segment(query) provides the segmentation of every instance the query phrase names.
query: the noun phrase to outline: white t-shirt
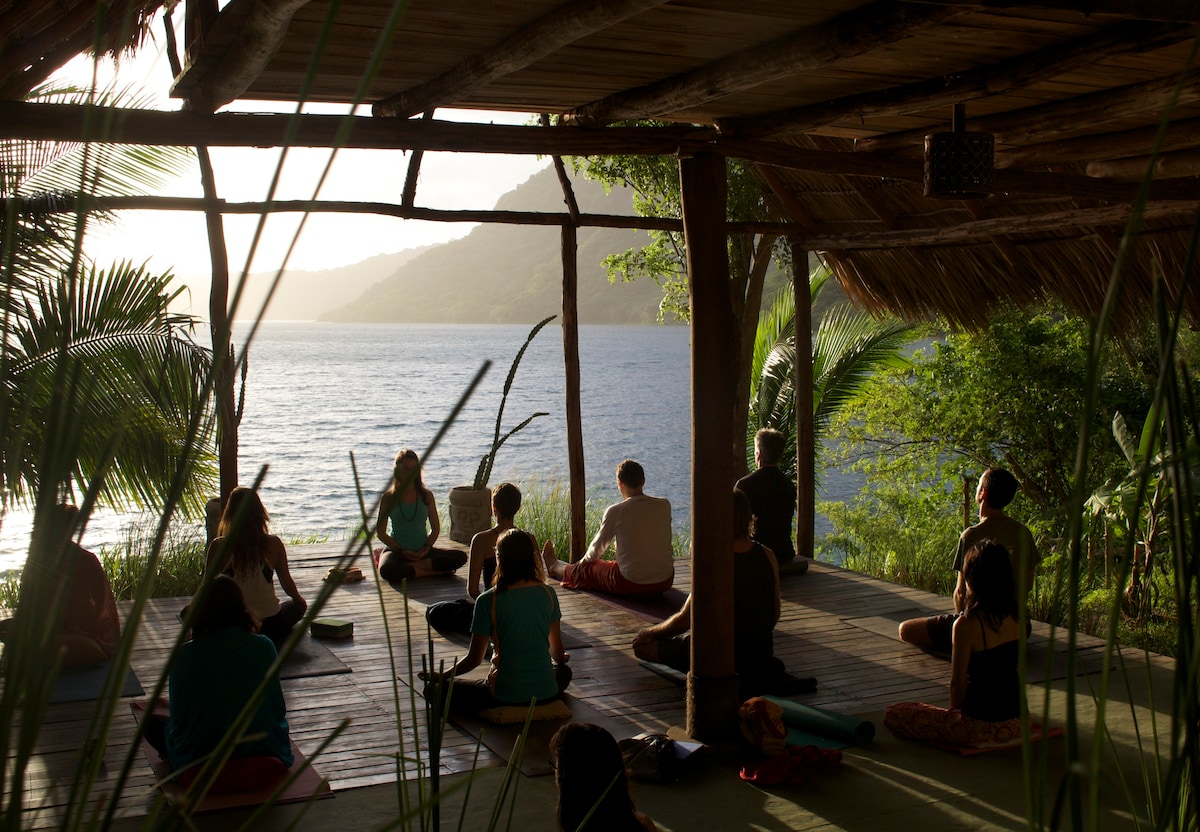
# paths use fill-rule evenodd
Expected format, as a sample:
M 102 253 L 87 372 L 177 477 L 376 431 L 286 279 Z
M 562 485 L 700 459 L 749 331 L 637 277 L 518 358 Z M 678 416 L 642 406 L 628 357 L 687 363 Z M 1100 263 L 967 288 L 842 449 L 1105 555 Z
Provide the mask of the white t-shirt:
M 606 508 L 600 528 L 588 548 L 583 560 L 599 559 L 610 543 L 615 543 L 618 569 L 625 580 L 640 584 L 655 584 L 670 579 L 673 573 L 671 506 L 668 499 L 638 494 Z

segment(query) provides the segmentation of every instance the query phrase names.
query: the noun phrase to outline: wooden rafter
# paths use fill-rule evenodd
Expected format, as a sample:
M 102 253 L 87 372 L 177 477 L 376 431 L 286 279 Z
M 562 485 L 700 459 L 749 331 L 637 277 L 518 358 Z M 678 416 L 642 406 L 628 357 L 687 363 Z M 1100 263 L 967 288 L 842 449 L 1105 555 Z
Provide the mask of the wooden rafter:
M 640 88 L 623 92 L 588 104 L 567 115 L 566 121 L 590 127 L 677 111 L 862 53 L 939 22 L 956 13 L 952 9 L 923 8 L 891 0 L 879 0 L 869 5 L 690 71 Z
M 1117 25 L 1063 44 L 1059 44 L 984 67 L 940 76 L 888 89 L 882 89 L 750 118 L 718 119 L 718 125 L 723 133 L 750 138 L 772 137 L 800 133 L 850 118 L 864 118 L 912 113 L 1020 89 L 1042 80 L 1058 76 L 1111 55 L 1135 48 L 1159 47 L 1194 37 L 1190 27 L 1135 22 Z
M 449 104 L 494 79 L 517 71 L 594 32 L 599 31 L 662 4 L 668 0 L 578 0 L 554 11 L 507 37 L 490 49 L 474 55 L 436 78 L 381 100 L 373 106 L 373 115 L 383 117 L 410 117 L 429 108 Z
M 1166 22 L 1200 22 L 1200 6 L 1190 0 L 1088 0 L 1082 3 L 1077 0 L 911 0 L 915 3 L 951 7 L 962 10 L 989 9 L 1075 12 L 1083 16 L 1112 16 L 1136 20 L 1148 20 Z
M 1194 71 L 1182 83 L 1178 73 L 1163 78 L 979 118 L 970 121 L 969 129 L 993 133 L 997 143 L 1019 145 L 1040 142 L 1061 136 L 1064 131 L 1081 133 L 1095 126 L 1130 116 L 1137 116 L 1161 111 L 1172 104 L 1189 104 L 1200 100 L 1200 74 Z M 923 143 L 927 129 L 906 131 L 857 140 L 857 148 L 866 151 L 883 152 L 915 148 Z

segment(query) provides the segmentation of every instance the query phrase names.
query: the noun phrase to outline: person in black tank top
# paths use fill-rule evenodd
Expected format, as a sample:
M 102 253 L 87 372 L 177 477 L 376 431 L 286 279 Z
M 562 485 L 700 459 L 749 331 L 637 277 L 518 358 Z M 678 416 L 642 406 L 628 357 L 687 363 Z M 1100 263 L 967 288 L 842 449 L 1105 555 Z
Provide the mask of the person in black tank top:
M 1011 565 L 1007 548 L 986 538 L 977 542 L 966 555 L 962 571 L 968 591 L 965 609 L 953 626 L 949 709 L 917 702 L 904 702 L 887 707 L 883 723 L 897 735 L 936 743 L 960 745 L 1008 741 L 1020 736 L 1019 631 Z

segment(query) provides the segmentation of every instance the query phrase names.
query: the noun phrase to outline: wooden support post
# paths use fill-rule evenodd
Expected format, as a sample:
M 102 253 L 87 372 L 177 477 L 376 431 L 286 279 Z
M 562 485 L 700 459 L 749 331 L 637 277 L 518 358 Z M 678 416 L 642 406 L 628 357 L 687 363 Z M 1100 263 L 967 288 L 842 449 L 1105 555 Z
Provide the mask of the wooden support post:
M 238 442 L 236 408 L 234 392 L 234 366 L 228 310 L 229 272 L 227 248 L 223 231 L 223 221 L 216 189 L 215 177 L 207 147 L 202 145 L 197 147 L 205 203 L 209 206 L 205 212 L 212 272 L 209 306 L 210 328 L 212 340 L 215 381 L 213 395 L 217 411 L 217 435 L 220 478 L 220 496 L 223 501 L 238 483 Z
M 796 430 L 796 463 L 797 501 L 796 550 L 798 556 L 812 557 L 815 537 L 815 437 L 813 395 L 812 330 L 812 302 L 807 251 L 790 239 L 791 245 L 795 307 L 795 354 L 794 379 Z
M 585 544 L 586 488 L 585 465 L 582 434 L 577 296 L 577 230 L 575 226 L 564 224 L 561 229 L 561 240 L 563 271 L 562 296 L 562 324 L 565 376 L 565 406 L 569 477 L 570 527 L 569 559 L 572 564 L 583 558 Z
M 724 157 L 708 152 L 680 160 L 681 202 L 686 243 L 691 323 L 692 495 L 691 511 L 693 579 L 692 651 L 687 693 L 687 732 L 705 742 L 725 741 L 737 734 L 738 683 L 733 664 L 732 505 L 733 466 L 729 449 L 733 441 L 732 404 L 736 386 L 739 331 L 733 314 L 725 228 L 727 188 Z

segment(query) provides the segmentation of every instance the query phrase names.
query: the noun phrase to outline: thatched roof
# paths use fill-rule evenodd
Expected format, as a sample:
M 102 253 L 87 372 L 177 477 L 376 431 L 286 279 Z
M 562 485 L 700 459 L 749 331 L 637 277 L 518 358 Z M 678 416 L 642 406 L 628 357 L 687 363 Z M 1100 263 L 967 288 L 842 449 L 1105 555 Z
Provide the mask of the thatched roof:
M 151 17 L 164 4 L 163 0 L 0 0 L 0 100 L 21 99 L 74 57 L 86 52 L 115 54 L 135 48 L 141 44 Z
M 846 289 L 870 309 L 921 316 L 936 310 L 961 325 L 980 324 L 997 302 L 1054 296 L 1083 311 L 1097 312 L 1160 124 L 1169 122 L 1131 278 L 1117 307 L 1126 321 L 1147 306 L 1156 272 L 1177 290 L 1200 200 L 1200 79 L 1188 73 L 1200 4 L 1179 0 L 961 0 L 797 2 L 793 0 L 410 0 L 390 24 L 391 0 L 342 0 L 330 22 L 323 54 L 313 56 L 332 4 L 327 0 L 231 0 L 212 21 L 200 13 L 209 3 L 189 4 L 194 36 L 174 91 L 195 111 L 209 112 L 234 99 L 310 100 L 371 103 L 378 118 L 408 117 L 446 106 L 560 114 L 564 130 L 599 131 L 617 121 L 643 118 L 703 125 L 714 148 L 752 161 L 803 245 L 826 254 Z M 925 133 L 948 131 L 953 104 L 964 103 L 968 128 L 995 136 L 995 182 L 991 196 L 974 201 L 923 196 L 922 152 Z M 0 14 L 0 68 L 10 44 L 9 20 Z M 1185 305 L 1193 320 L 1200 321 L 1200 296 L 1188 292 Z M 382 61 L 370 66 L 378 44 Z

